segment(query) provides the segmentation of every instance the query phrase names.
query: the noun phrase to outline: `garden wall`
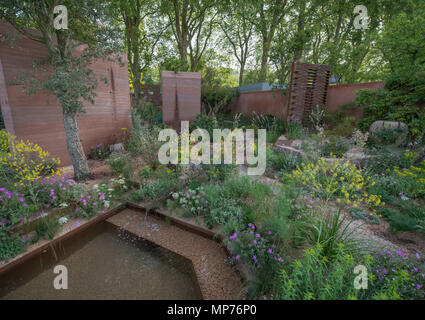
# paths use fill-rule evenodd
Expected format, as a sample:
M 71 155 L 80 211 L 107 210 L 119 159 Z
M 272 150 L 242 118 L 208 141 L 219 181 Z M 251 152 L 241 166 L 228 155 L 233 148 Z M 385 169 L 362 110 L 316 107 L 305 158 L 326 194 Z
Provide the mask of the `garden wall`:
M 284 94 L 282 90 L 270 90 L 272 91 L 250 92 L 240 93 L 232 105 L 229 106 L 234 114 L 239 112 L 250 116 L 254 111 L 261 114 L 272 114 L 278 117 L 286 118 L 287 114 L 287 110 L 288 96 Z M 354 101 L 356 90 L 367 88 L 373 90 L 384 89 L 384 82 L 371 82 L 369 83 L 343 84 L 344 85 L 332 85 L 328 87 L 327 102 L 327 106 L 332 110 L 336 110 L 341 104 Z M 359 119 L 362 115 L 362 110 L 358 109 L 352 115 Z
M 168 125 L 173 126 L 176 130 L 180 131 L 180 121 L 183 120 L 192 121 L 196 120 L 196 116 L 201 112 L 201 73 L 197 72 L 184 72 L 162 71 L 161 76 L 163 115 L 163 122 Z
M 32 61 L 48 56 L 44 45 L 35 41 L 22 37 L 15 44 L 12 49 L 7 41 L 0 42 L 0 81 L 1 109 L 7 130 L 15 134 L 21 139 L 27 139 L 38 144 L 44 149 L 48 150 L 53 156 L 59 157 L 64 165 L 70 164 L 67 149 L 61 109 L 59 103 L 53 95 L 40 91 L 36 94 L 30 96 L 23 92 L 22 86 L 10 86 L 9 84 L 19 73 L 32 71 Z M 80 136 L 84 149 L 88 151 L 90 147 L 102 143 L 107 144 L 114 143 L 120 139 L 122 132 L 121 128 L 131 128 L 130 98 L 127 62 L 124 56 L 124 64 L 121 68 L 118 62 L 102 61 L 95 62 L 91 67 L 97 77 L 107 77 L 108 83 L 99 80 L 94 104 L 85 101 L 86 113 L 77 117 L 78 121 Z M 0 34 L 13 34 L 17 33 L 10 25 L 0 22 Z

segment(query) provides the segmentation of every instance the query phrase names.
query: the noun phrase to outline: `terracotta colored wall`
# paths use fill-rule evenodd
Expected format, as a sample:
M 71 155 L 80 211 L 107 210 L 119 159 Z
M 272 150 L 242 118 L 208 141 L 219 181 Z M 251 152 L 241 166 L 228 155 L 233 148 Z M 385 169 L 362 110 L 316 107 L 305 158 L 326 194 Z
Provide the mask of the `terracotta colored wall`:
M 284 95 L 281 90 L 272 90 L 274 91 L 250 92 L 241 93 L 230 107 L 233 114 L 239 112 L 247 115 L 251 115 L 253 111 L 264 114 L 268 113 L 280 117 L 287 117 L 287 95 Z M 368 88 L 372 90 L 384 89 L 384 82 L 372 82 L 370 83 L 347 84 L 330 86 L 328 87 L 327 104 L 331 110 L 335 110 L 343 103 L 354 101 L 355 95 L 355 91 L 361 89 Z M 359 118 L 362 116 L 362 110 L 358 110 L 353 115 Z
M 14 126 L 15 134 L 21 139 L 27 139 L 38 144 L 51 153 L 54 157 L 60 157 L 64 165 L 70 164 L 63 125 L 62 114 L 59 103 L 53 95 L 42 91 L 30 96 L 24 93 L 21 86 L 9 86 L 9 81 L 13 80 L 18 74 L 32 70 L 31 63 L 36 59 L 46 57 L 47 53 L 45 48 L 42 44 L 23 37 L 11 48 L 7 42 L 0 42 L 0 59 L 3 69 L 4 77 L 7 87 L 6 91 L 7 97 L 0 89 L 2 108 L 6 100 L 10 106 L 11 117 L 5 116 L 6 128 Z M 114 63 L 109 61 L 97 61 L 90 67 L 97 77 L 107 77 L 108 83 L 99 80 L 96 91 L 95 104 L 84 102 L 86 113 L 78 116 L 78 121 L 80 136 L 83 146 L 86 151 L 92 146 L 102 143 L 106 144 L 115 143 L 121 135 L 121 128 L 131 128 L 130 100 L 127 63 L 125 58 L 124 66 L 120 67 L 118 62 Z M 13 28 L 0 22 L 0 33 L 16 32 Z
M 182 120 L 187 120 L 191 121 L 195 120 L 197 115 L 201 112 L 201 74 L 198 72 L 184 72 L 162 71 L 161 76 L 163 115 L 163 119 L 164 123 L 175 127 L 176 130 L 180 127 L 175 125 Z M 175 109 L 177 105 L 178 110 Z
M 328 87 L 327 107 L 332 110 L 336 110 L 341 104 L 354 101 L 356 95 L 356 91 L 360 89 L 367 89 L 376 90 L 385 88 L 383 82 L 371 82 L 369 83 L 346 84 L 338 85 L 333 85 Z M 358 119 L 362 117 L 362 109 L 357 109 L 351 114 Z
M 239 113 L 246 115 L 251 115 L 254 111 L 260 114 L 272 114 L 278 117 L 286 117 L 287 96 L 283 94 L 281 90 L 273 90 L 271 91 L 266 91 L 250 92 L 240 93 L 231 106 L 232 114 Z

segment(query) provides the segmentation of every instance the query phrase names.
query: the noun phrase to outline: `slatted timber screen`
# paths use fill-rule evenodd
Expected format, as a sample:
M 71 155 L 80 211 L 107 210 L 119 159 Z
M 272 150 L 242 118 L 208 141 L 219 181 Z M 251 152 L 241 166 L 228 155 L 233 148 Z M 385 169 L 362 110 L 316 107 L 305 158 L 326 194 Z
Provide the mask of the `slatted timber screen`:
M 292 118 L 299 119 L 304 125 L 308 125 L 309 115 L 313 106 L 320 105 L 326 105 L 327 93 L 331 68 L 330 66 L 294 62 L 292 65 L 288 103 L 287 115 Z

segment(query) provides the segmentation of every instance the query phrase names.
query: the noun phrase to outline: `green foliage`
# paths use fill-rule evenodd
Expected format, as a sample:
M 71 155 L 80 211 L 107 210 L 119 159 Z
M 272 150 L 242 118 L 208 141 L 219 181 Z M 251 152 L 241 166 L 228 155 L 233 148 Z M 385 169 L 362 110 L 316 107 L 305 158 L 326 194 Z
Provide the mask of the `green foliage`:
M 409 128 L 409 134 L 414 137 L 420 137 L 425 134 L 425 130 L 423 124 L 425 121 L 425 109 L 421 106 L 425 100 L 425 70 L 421 67 L 413 67 L 392 73 L 385 82 L 385 90 L 372 91 L 367 89 L 359 90 L 356 97 L 356 102 L 359 107 L 364 107 L 363 112 L 363 117 L 358 123 L 359 127 L 364 131 L 368 129 L 372 123 L 378 120 L 400 121 L 406 123 Z
M 46 216 L 42 215 L 41 217 L 37 219 L 34 225 L 34 231 L 36 232 L 36 236 L 33 240 L 34 243 L 38 241 L 38 240 L 42 238 L 46 238 L 47 240 L 51 241 L 60 229 L 60 225 L 56 216 L 47 216 L 47 213 Z
M 116 176 L 118 176 L 122 175 L 126 180 L 130 180 L 133 176 L 134 168 L 133 161 L 134 161 L 130 156 L 129 154 L 123 153 L 117 153 L 117 152 L 111 154 L 109 160 L 109 165 L 113 174 Z
M 365 211 L 359 208 L 353 207 L 349 209 L 349 211 L 354 219 L 360 219 L 370 223 L 379 224 L 380 220 L 379 219 L 376 215 L 371 215 L 369 214 Z
M 336 136 L 347 137 L 351 135 L 354 131 L 356 127 L 356 119 L 353 117 L 349 116 L 345 117 L 339 121 L 332 122 L 334 123 L 332 124 L 336 124 L 334 128 L 328 132 L 328 135 L 332 135 Z
M 213 115 L 224 111 L 224 108 L 233 102 L 235 98 L 240 94 L 237 88 L 216 87 L 212 87 L 208 85 L 203 85 L 201 92 L 201 99 L 203 112 L 202 113 L 206 115 Z
M 155 180 L 148 181 L 142 184 L 139 190 L 134 192 L 130 196 L 130 201 L 140 201 L 163 200 L 168 198 L 171 193 L 176 189 L 176 185 L 177 181 L 166 177 L 162 177 Z
M 101 144 L 100 144 L 95 147 L 91 147 L 87 155 L 88 158 L 90 159 L 99 160 L 103 160 L 107 158 L 108 158 L 111 153 L 109 146 Z
M 418 226 L 416 221 L 410 217 L 405 215 L 403 215 L 393 210 L 387 208 L 383 208 L 380 210 L 380 214 L 389 222 L 390 226 L 390 232 L 395 233 L 399 232 L 400 231 L 414 231 L 418 230 Z
M 332 136 L 322 145 L 321 155 L 327 157 L 333 155 L 339 158 L 343 157 L 343 156 L 349 149 L 350 145 L 348 140 L 343 138 L 343 137 Z
M 381 129 L 373 133 L 371 141 L 377 148 L 381 145 L 386 145 L 395 144 L 399 136 L 402 132 L 403 131 L 399 128 L 381 128 Z
M 132 107 L 132 111 L 136 117 L 139 121 L 141 125 L 157 125 L 162 123 L 162 110 L 161 106 L 156 106 L 151 102 L 147 101 L 143 101 L 140 105 Z
M 24 250 L 25 246 L 24 240 L 23 242 L 18 235 L 14 235 L 10 236 L 7 233 L 6 229 L 2 226 L 0 226 L 0 261 L 3 260 L 7 260 L 17 255 Z
M 146 165 L 150 166 L 154 171 L 159 165 L 158 154 L 159 150 L 163 144 L 158 138 L 160 132 L 162 128 L 158 126 L 151 126 L 149 127 L 145 127 L 140 130 L 133 130 L 129 139 L 128 146 L 128 151 L 132 157 L 136 157 L 140 156 Z
M 9 151 L 9 147 L 7 131 L 3 130 L 0 130 L 0 153 L 8 153 Z
M 304 139 L 307 135 L 307 131 L 306 129 L 302 127 L 301 123 L 295 119 L 288 119 L 288 121 L 286 127 L 286 137 L 291 140 L 302 139 Z
M 300 217 L 297 222 L 298 235 L 301 241 L 313 246 L 320 245 L 321 249 L 320 253 L 330 262 L 338 254 L 339 246 L 342 244 L 346 251 L 352 254 L 358 253 L 361 246 L 361 242 L 353 237 L 356 230 L 341 209 L 335 211 L 329 208 L 321 208 L 320 211 L 311 209 L 311 212 Z
M 279 237 L 270 230 L 257 228 L 254 223 L 249 223 L 248 226 L 228 237 L 225 242 L 232 256 L 230 260 L 234 263 L 242 262 L 247 266 L 252 278 L 249 284 L 248 293 L 248 297 L 252 299 L 268 293 L 273 286 L 276 279 L 277 271 L 282 264 L 283 260 L 280 255 L 279 241 Z
M 266 150 L 266 175 L 271 177 L 274 172 L 278 172 L 280 174 L 288 173 L 295 169 L 301 163 L 301 159 L 297 156 L 293 154 L 281 153 L 272 148 L 268 147 Z
M 419 253 L 408 257 L 405 251 L 399 250 L 396 252 L 386 251 L 374 256 L 375 260 L 374 262 L 373 275 L 375 280 L 371 289 L 369 295 L 376 299 L 387 300 L 393 299 L 414 300 L 423 300 L 424 296 L 425 278 L 424 279 L 425 269 L 424 260 Z
M 219 129 L 220 127 L 217 120 L 216 116 L 214 114 L 210 116 L 201 113 L 197 115 L 196 119 L 197 120 L 191 123 L 190 124 L 190 131 L 192 131 L 198 128 L 201 129 L 207 130 L 210 136 L 211 142 L 213 138 L 213 130 L 215 129 Z
M 282 300 L 331 300 L 354 299 L 364 290 L 355 289 L 354 282 L 356 275 L 353 271 L 356 265 L 363 264 L 368 270 L 372 260 L 370 256 L 366 256 L 359 261 L 341 242 L 335 247 L 334 254 L 330 260 L 324 250 L 326 249 L 320 244 L 316 244 L 311 248 L 304 250 L 303 257 L 295 260 L 291 263 L 286 263 L 280 271 L 279 280 L 276 286 L 274 298 Z

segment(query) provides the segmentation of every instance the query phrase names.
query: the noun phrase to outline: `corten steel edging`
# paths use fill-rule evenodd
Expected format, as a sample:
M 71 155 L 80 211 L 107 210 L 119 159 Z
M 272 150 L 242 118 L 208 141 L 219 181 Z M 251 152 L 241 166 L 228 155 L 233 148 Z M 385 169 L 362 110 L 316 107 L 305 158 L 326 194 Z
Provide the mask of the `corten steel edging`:
M 11 269 L 38 255 L 43 251 L 54 245 L 75 235 L 82 231 L 83 231 L 95 224 L 107 219 L 125 209 L 126 207 L 125 203 L 122 203 L 107 211 L 103 214 L 97 216 L 85 223 L 41 246 L 25 254 L 21 257 L 10 262 L 0 267 L 0 276 L 7 272 Z
M 162 211 L 161 209 L 151 209 L 149 213 L 163 220 L 168 219 L 171 221 L 169 222 L 182 229 L 197 234 L 207 239 L 215 241 L 218 244 L 223 248 L 227 255 L 231 255 L 230 251 L 223 245 L 224 235 L 220 233 L 215 233 L 212 231 L 202 227 L 193 225 L 179 218 L 170 216 Z M 239 263 L 234 265 L 234 269 L 242 281 L 245 282 L 247 281 L 247 276 L 246 267 L 243 263 Z M 140 204 L 128 201 L 126 203 L 126 208 L 146 212 L 149 208 L 146 207 Z
M 163 220 L 169 219 L 171 223 L 182 229 L 196 234 L 208 239 L 212 240 L 216 240 L 223 241 L 223 236 L 205 228 L 191 224 L 179 218 L 171 216 L 165 213 L 160 209 L 150 209 L 143 205 L 129 201 L 126 202 L 126 207 L 139 211 L 144 211 L 149 210 L 149 214 L 151 214 Z

